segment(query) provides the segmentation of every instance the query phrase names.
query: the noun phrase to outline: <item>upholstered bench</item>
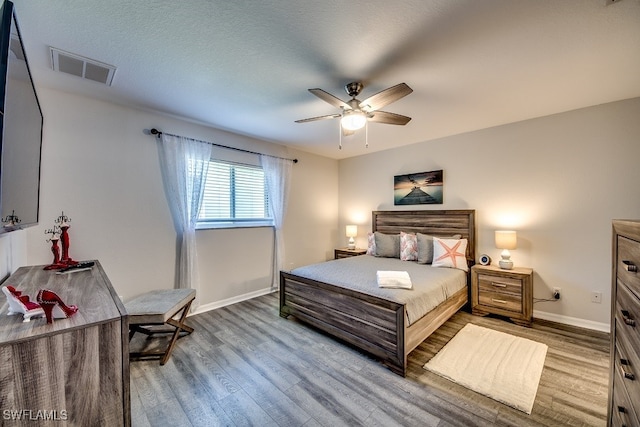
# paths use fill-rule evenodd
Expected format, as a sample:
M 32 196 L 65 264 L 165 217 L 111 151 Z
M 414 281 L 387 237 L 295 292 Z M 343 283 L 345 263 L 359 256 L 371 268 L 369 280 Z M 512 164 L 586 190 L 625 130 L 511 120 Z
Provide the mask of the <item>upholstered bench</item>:
M 171 339 L 165 350 L 153 350 L 130 353 L 130 360 L 139 360 L 160 359 L 160 365 L 164 365 L 170 356 L 178 338 L 192 333 L 193 329 L 184 323 L 192 302 L 197 294 L 193 289 L 171 289 L 169 290 L 156 290 L 141 295 L 129 301 L 124 304 L 129 316 L 129 341 L 138 332 L 145 334 L 150 338 L 156 334 L 172 334 Z M 179 314 L 178 320 L 173 318 Z

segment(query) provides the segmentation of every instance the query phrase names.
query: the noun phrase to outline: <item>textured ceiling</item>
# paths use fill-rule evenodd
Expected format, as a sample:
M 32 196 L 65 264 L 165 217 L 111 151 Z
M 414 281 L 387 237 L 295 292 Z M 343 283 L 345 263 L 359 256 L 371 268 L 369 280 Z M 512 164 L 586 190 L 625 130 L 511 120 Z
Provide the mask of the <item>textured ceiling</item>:
M 14 0 L 35 84 L 127 105 L 164 112 L 220 128 L 331 157 L 342 158 L 593 105 L 640 96 L 640 0 L 620 0 L 609 6 L 605 0 L 401 0 L 397 1 L 291 0 L 231 1 L 221 0 Z M 362 132 L 343 140 L 343 150 L 338 150 L 338 121 L 333 119 L 297 125 L 294 120 L 339 112 L 306 90 L 318 87 L 348 101 L 343 85 L 354 80 L 366 84 L 360 99 L 403 81 L 415 92 L 383 109 L 414 118 L 406 127 L 371 123 L 368 134 L 369 148 L 365 148 Z M 52 71 L 47 47 L 51 46 L 118 67 L 111 87 Z

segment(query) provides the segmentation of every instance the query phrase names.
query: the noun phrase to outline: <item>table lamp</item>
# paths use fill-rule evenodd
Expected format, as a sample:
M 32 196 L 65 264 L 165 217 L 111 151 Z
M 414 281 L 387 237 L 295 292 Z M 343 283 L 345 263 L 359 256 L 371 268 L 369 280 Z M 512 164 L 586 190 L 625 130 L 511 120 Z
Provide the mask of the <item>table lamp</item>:
M 499 263 L 500 268 L 504 269 L 509 270 L 513 269 L 513 262 L 510 258 L 510 254 L 509 250 L 514 250 L 517 246 L 517 238 L 516 231 L 505 231 L 501 230 L 499 231 L 495 231 L 495 246 L 499 249 L 503 249 Z
M 351 250 L 355 249 L 355 242 L 354 237 L 358 236 L 357 235 L 357 225 L 347 225 L 346 228 L 346 236 L 349 237 L 348 249 L 352 249 Z

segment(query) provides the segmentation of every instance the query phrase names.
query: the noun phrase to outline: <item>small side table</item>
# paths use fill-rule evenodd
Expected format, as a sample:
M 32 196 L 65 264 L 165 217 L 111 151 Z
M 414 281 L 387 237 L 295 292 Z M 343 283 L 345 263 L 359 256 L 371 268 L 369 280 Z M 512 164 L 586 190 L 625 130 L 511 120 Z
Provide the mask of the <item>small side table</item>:
M 357 248 L 353 249 L 343 248 L 339 248 L 334 250 L 334 258 L 336 259 L 345 258 L 349 257 L 362 255 L 366 254 L 366 249 L 361 249 Z
M 532 322 L 533 300 L 533 270 L 529 268 L 517 267 L 511 270 L 502 269 L 498 267 L 474 265 L 471 270 L 471 305 L 473 314 L 483 316 L 490 314 L 494 314 L 507 317 L 517 324 L 530 327 Z

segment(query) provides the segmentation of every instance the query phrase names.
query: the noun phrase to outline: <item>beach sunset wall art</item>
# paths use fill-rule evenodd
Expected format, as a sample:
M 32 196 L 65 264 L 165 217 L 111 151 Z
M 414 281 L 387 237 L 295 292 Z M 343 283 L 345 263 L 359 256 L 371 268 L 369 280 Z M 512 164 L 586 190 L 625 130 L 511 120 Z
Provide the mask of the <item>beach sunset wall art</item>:
M 424 172 L 394 176 L 394 205 L 438 204 L 443 204 L 443 170 Z

